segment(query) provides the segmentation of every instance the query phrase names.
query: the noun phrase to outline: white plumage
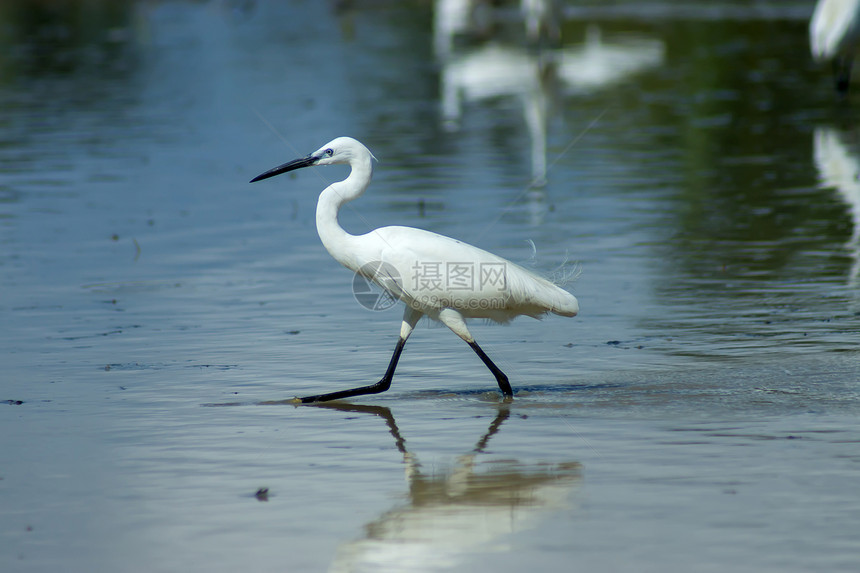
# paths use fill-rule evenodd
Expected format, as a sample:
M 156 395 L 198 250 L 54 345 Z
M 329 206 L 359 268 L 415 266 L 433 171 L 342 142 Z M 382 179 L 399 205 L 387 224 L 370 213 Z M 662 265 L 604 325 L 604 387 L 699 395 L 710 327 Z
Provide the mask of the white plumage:
M 323 401 L 381 392 L 388 389 L 402 349 L 419 319 L 424 316 L 443 323 L 470 345 L 495 376 L 505 397 L 513 396 L 506 375 L 495 365 L 477 344 L 465 324 L 467 318 L 482 318 L 505 323 L 521 314 L 537 318 L 547 313 L 570 317 L 579 313 L 578 301 L 573 295 L 551 282 L 501 257 L 455 239 L 420 229 L 398 226 L 383 227 L 362 235 L 351 235 L 340 226 L 337 216 L 342 205 L 361 196 L 371 181 L 374 157 L 364 145 L 350 137 L 339 137 L 307 156 L 284 164 L 255 177 L 252 182 L 311 165 L 349 164 L 352 170 L 345 180 L 331 184 L 320 194 L 316 215 L 317 230 L 325 248 L 341 264 L 373 281 L 406 304 L 399 340 L 385 375 L 378 383 L 358 388 L 302 398 L 303 403 Z
M 848 88 L 853 60 L 860 38 L 860 0 L 819 0 L 816 6 L 810 22 L 810 45 L 813 58 L 818 62 L 831 61 L 833 65 L 837 90 L 844 93 Z

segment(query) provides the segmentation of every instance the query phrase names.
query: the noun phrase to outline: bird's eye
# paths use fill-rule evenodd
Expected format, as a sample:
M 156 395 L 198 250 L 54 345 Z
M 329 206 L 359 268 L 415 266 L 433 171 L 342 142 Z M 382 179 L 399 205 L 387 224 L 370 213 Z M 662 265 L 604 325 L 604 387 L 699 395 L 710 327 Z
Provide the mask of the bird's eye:
M 326 156 L 331 157 L 333 154 L 333 149 L 329 148 L 325 150 L 324 153 Z

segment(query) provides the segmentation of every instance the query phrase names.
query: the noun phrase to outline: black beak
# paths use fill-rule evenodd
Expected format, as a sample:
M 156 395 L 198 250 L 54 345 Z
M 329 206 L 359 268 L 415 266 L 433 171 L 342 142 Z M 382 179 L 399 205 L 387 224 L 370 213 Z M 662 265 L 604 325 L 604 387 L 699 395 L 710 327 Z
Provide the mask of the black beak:
M 308 156 L 290 161 L 267 171 L 257 176 L 250 181 L 251 183 L 279 175 L 283 173 L 313 165 L 320 159 L 312 155 L 308 155 Z

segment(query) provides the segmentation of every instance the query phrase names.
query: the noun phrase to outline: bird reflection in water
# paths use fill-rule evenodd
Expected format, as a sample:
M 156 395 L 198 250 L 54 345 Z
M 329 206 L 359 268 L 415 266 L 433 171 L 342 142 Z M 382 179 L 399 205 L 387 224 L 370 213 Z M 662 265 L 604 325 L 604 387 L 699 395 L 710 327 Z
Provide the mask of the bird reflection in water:
M 452 25 L 449 20 L 460 22 L 452 16 L 468 12 L 454 10 L 450 5 L 464 3 L 453 0 L 439 0 L 436 5 L 435 38 L 437 60 L 441 66 L 440 83 L 442 124 L 447 131 L 460 131 L 465 104 L 511 98 L 519 101 L 530 142 L 531 178 L 526 196 L 526 206 L 531 224 L 540 225 L 548 208 L 544 187 L 547 182 L 547 146 L 549 121 L 565 98 L 588 95 L 616 86 L 637 73 L 660 65 L 664 58 L 665 48 L 663 42 L 656 39 L 626 35 L 617 41 L 607 42 L 596 25 L 587 26 L 585 42 L 569 47 L 547 49 L 531 41 L 524 46 L 507 44 L 492 38 L 481 45 L 455 50 L 453 37 L 467 33 L 465 27 Z M 598 119 L 590 116 L 577 130 L 573 143 Z M 545 19 L 558 11 L 536 11 Z
M 550 512 L 566 507 L 571 492 L 581 481 L 581 465 L 576 462 L 526 464 L 511 460 L 480 460 L 488 443 L 510 416 L 510 405 L 503 404 L 485 432 L 469 453 L 459 456 L 452 468 L 425 473 L 415 453 L 409 451 L 390 410 L 384 407 L 331 402 L 318 404 L 317 407 L 374 415 L 384 420 L 404 461 L 408 492 L 405 501 L 396 505 L 365 525 L 363 537 L 345 543 L 339 548 L 330 572 L 391 570 L 414 571 L 436 570 L 454 565 L 471 555 L 489 551 L 505 551 L 511 549 L 506 536 L 534 527 Z
M 605 42 L 598 27 L 588 27 L 585 43 L 567 49 L 535 52 L 521 48 L 492 43 L 454 57 L 443 64 L 441 82 L 443 122 L 448 130 L 458 130 L 465 102 L 476 102 L 496 98 L 513 97 L 521 100 L 525 119 L 532 145 L 531 150 L 533 186 L 543 186 L 546 181 L 546 142 L 551 103 L 565 96 L 587 95 L 620 83 L 635 73 L 655 66 L 662 62 L 664 55 L 664 44 L 658 40 L 629 37 L 614 43 Z
M 860 133 L 849 131 L 841 131 L 831 127 L 817 127 L 814 132 L 813 153 L 815 163 L 819 173 L 820 187 L 834 188 L 850 212 L 853 228 L 851 238 L 843 245 L 853 260 L 848 278 L 848 285 L 853 288 L 860 286 Z

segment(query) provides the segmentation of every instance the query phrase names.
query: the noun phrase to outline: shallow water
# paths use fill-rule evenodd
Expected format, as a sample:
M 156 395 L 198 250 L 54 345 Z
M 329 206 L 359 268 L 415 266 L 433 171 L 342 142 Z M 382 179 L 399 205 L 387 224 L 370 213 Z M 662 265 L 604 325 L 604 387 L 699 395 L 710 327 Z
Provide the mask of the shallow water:
M 860 96 L 835 97 L 828 72 L 809 60 L 805 27 L 812 2 L 572 3 L 564 9 L 559 44 L 527 49 L 515 4 L 501 10 L 494 28 L 446 43 L 429 3 L 167 2 L 4 2 L 0 9 L 0 391 L 4 459 L 0 466 L 0 568 L 4 571 L 358 571 L 421 570 L 856 571 L 860 565 L 860 442 L 857 344 L 860 340 L 860 141 L 855 123 Z M 345 171 L 323 168 L 248 186 L 250 177 L 344 133 L 359 138 L 380 158 L 369 193 L 343 211 L 342 224 L 355 233 L 388 224 L 412 225 L 452 235 L 560 279 L 580 298 L 581 316 L 471 328 L 481 345 L 509 376 L 518 395 L 510 405 L 500 403 L 493 378 L 463 343 L 444 328 L 421 326 L 409 341 L 391 391 L 332 408 L 293 407 L 290 397 L 366 384 L 380 377 L 396 339 L 401 310 L 367 311 L 352 297 L 352 276 L 327 255 L 313 229 L 316 194 Z

